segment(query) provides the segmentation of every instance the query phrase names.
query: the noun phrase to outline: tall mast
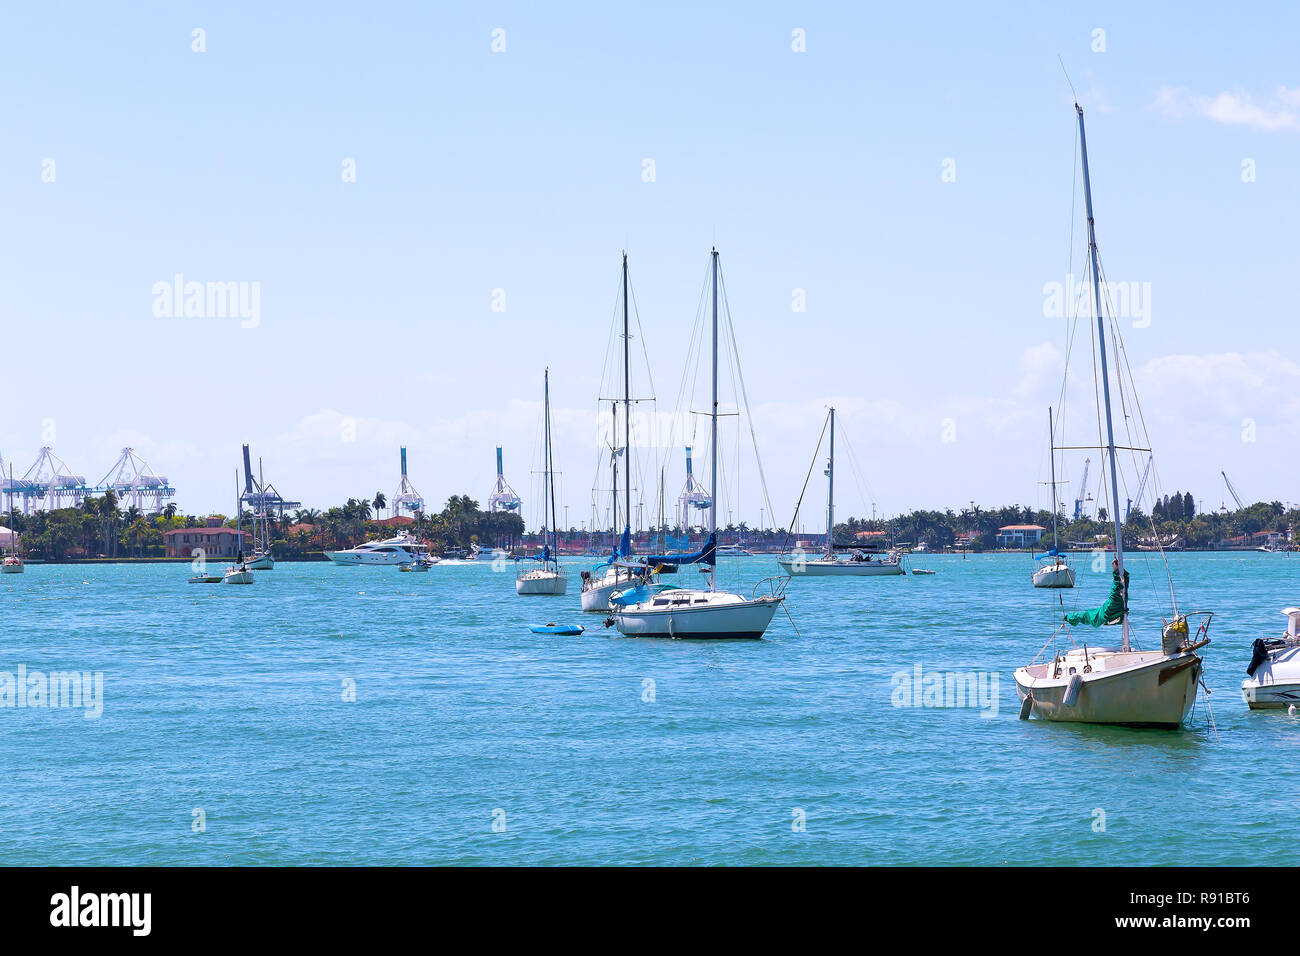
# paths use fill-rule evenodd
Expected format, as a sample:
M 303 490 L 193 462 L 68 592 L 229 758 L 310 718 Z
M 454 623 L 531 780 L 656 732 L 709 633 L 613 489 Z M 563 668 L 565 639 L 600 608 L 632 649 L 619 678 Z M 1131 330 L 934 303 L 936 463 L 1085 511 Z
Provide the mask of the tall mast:
M 828 484 L 827 533 L 826 549 L 828 559 L 833 559 L 834 555 L 833 537 L 834 491 L 834 450 L 835 428 L 835 409 L 831 406 L 830 413 L 830 451 L 829 466 L 827 470 Z
M 630 445 L 630 345 L 629 322 L 629 288 L 627 255 L 624 250 L 622 267 L 623 277 L 623 320 L 625 391 L 624 399 L 625 413 L 625 434 L 624 453 L 626 457 L 624 471 L 625 493 L 625 518 L 630 532 L 631 505 L 630 500 L 630 462 L 631 458 Z
M 265 504 L 264 481 L 262 460 L 259 455 L 259 466 L 258 495 L 259 510 L 261 513 L 261 549 L 264 553 L 267 549 L 267 526 L 266 522 L 267 518 Z
M 1054 446 L 1054 427 L 1051 409 L 1049 405 L 1049 454 L 1051 462 L 1052 519 L 1053 525 L 1053 536 L 1054 550 L 1059 553 L 1059 545 L 1057 525 L 1057 503 L 1055 473 Z
M 555 506 L 552 453 L 551 442 L 551 426 L 549 406 L 549 368 L 545 370 L 544 385 L 546 470 L 545 479 L 549 492 L 550 516 L 548 523 L 550 527 L 552 540 L 552 556 L 558 566 L 558 558 L 556 553 L 558 548 L 558 538 L 555 525 Z
M 712 393 L 711 416 L 711 479 L 709 521 L 709 535 L 716 533 L 716 514 L 718 455 L 718 266 L 718 253 L 715 246 L 711 251 L 712 265 Z M 716 560 L 710 574 L 710 589 L 715 588 L 716 576 Z
M 237 555 L 242 556 L 242 507 L 239 494 L 239 488 L 238 469 L 236 472 L 236 491 L 237 495 L 236 499 L 237 523 Z
M 1082 108 L 1076 103 L 1079 129 L 1093 286 L 1093 309 L 1097 324 L 1107 431 L 1107 450 L 1110 466 L 1111 497 L 1110 502 L 1115 528 L 1116 559 L 1121 582 L 1124 571 L 1122 529 L 1122 522 L 1117 505 L 1118 493 L 1116 458 L 1107 363 L 1105 325 L 1100 302 L 1099 259 L 1096 241 L 1084 127 L 1084 116 Z M 1122 649 L 1127 652 L 1130 648 L 1126 592 L 1124 596 L 1125 609 L 1122 624 Z

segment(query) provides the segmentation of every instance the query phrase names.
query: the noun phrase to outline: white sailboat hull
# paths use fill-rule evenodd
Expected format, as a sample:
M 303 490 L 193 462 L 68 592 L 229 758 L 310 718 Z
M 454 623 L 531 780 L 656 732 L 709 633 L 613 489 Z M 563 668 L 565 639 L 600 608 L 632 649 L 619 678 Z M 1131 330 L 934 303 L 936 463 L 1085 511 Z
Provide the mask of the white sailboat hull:
M 583 590 L 581 596 L 581 608 L 583 612 L 602 612 L 610 610 L 609 599 L 614 593 L 632 586 L 632 582 L 625 578 L 616 583 L 589 587 Z
M 843 561 L 822 559 L 802 561 L 786 558 L 780 558 L 777 563 L 789 574 L 794 577 L 804 575 L 812 577 L 819 576 L 865 577 L 870 576 L 891 576 L 904 575 L 905 571 L 901 562 L 879 561 Z
M 245 562 L 247 568 L 251 570 L 270 570 L 274 568 L 274 560 L 272 555 L 268 553 L 256 554 Z
M 23 573 L 25 565 L 22 563 L 13 563 L 5 562 L 0 568 L 1 573 Z
M 517 595 L 564 595 L 567 591 L 567 577 L 559 572 L 538 570 L 529 572 L 516 578 L 516 589 Z
M 232 569 L 225 573 L 223 579 L 223 583 L 228 584 L 250 584 L 254 583 L 254 575 L 250 570 Z
M 606 612 L 610 610 L 610 598 L 618 592 L 634 586 L 639 582 L 640 576 L 630 576 L 626 573 L 616 575 L 607 573 L 598 578 L 594 577 L 584 581 L 581 597 L 581 607 L 583 612 Z
M 1072 651 L 1062 662 L 1058 676 L 1052 662 L 1017 669 L 1014 674 L 1018 696 L 1022 704 L 1032 695 L 1031 716 L 1053 721 L 1175 728 L 1182 724 L 1194 703 L 1202 662 L 1194 652 L 1187 651 L 1172 655 L 1155 652 L 1089 651 L 1089 661 L 1094 670 L 1085 673 L 1083 655 Z M 1076 675 L 1080 680 L 1073 703 L 1067 702 L 1071 681 Z
M 1032 583 L 1034 587 L 1059 589 L 1074 588 L 1076 579 L 1074 567 L 1063 565 L 1050 565 L 1037 569 L 1032 576 Z
M 626 636 L 690 639 L 757 639 L 762 638 L 783 598 L 767 596 L 746 600 L 734 595 L 684 590 L 663 592 L 647 603 L 635 605 L 616 611 L 613 616 L 617 629 Z

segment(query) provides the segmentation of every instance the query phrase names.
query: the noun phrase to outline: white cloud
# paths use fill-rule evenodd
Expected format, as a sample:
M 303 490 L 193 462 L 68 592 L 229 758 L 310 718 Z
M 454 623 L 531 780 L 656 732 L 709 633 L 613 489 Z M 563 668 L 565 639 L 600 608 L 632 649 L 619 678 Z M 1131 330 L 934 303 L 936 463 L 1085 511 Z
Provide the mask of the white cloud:
M 1150 360 L 1137 371 L 1138 386 L 1145 408 L 1157 411 L 1160 416 L 1183 422 L 1190 431 L 1217 426 L 1234 432 L 1245 417 L 1264 424 L 1293 428 L 1300 417 L 1300 365 L 1277 351 L 1259 353 L 1175 354 Z
M 1018 360 L 1019 379 L 1013 389 L 1015 394 L 1022 398 L 1028 398 L 1041 393 L 1045 386 L 1050 384 L 1058 389 L 1065 366 L 1063 357 L 1058 349 L 1050 343 L 1043 343 L 1023 350 Z
M 1222 124 L 1244 126 L 1267 132 L 1300 128 L 1300 89 L 1290 89 L 1280 86 L 1265 103 L 1257 104 L 1250 93 L 1238 90 L 1210 95 L 1197 93 L 1184 87 L 1166 87 L 1159 89 L 1152 107 L 1170 118 L 1203 117 Z

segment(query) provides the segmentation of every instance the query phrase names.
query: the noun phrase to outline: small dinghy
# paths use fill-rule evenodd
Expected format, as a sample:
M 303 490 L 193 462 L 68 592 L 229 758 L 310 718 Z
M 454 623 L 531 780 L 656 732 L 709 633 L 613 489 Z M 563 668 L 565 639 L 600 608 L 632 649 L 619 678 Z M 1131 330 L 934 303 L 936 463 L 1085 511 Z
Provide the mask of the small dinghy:
M 913 568 L 911 572 L 914 575 L 935 575 L 937 571 L 929 569 L 925 569 Z
M 582 634 L 585 630 L 585 626 L 573 624 L 565 624 L 550 623 L 543 625 L 536 625 L 530 626 L 531 632 L 539 634 L 567 635 L 574 636 Z
M 223 579 L 221 575 L 195 574 L 188 579 L 188 583 L 193 584 L 199 583 L 204 584 L 220 583 Z

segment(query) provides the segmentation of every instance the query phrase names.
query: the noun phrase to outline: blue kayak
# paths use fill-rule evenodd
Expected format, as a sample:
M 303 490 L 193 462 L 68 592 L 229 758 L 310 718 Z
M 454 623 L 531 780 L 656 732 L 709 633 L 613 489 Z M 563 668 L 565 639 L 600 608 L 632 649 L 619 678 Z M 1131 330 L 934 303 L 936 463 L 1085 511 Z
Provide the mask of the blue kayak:
M 538 625 L 530 626 L 530 630 L 534 633 L 541 634 L 570 635 L 580 635 L 585 631 L 585 627 L 580 625 L 549 623 L 545 625 Z

